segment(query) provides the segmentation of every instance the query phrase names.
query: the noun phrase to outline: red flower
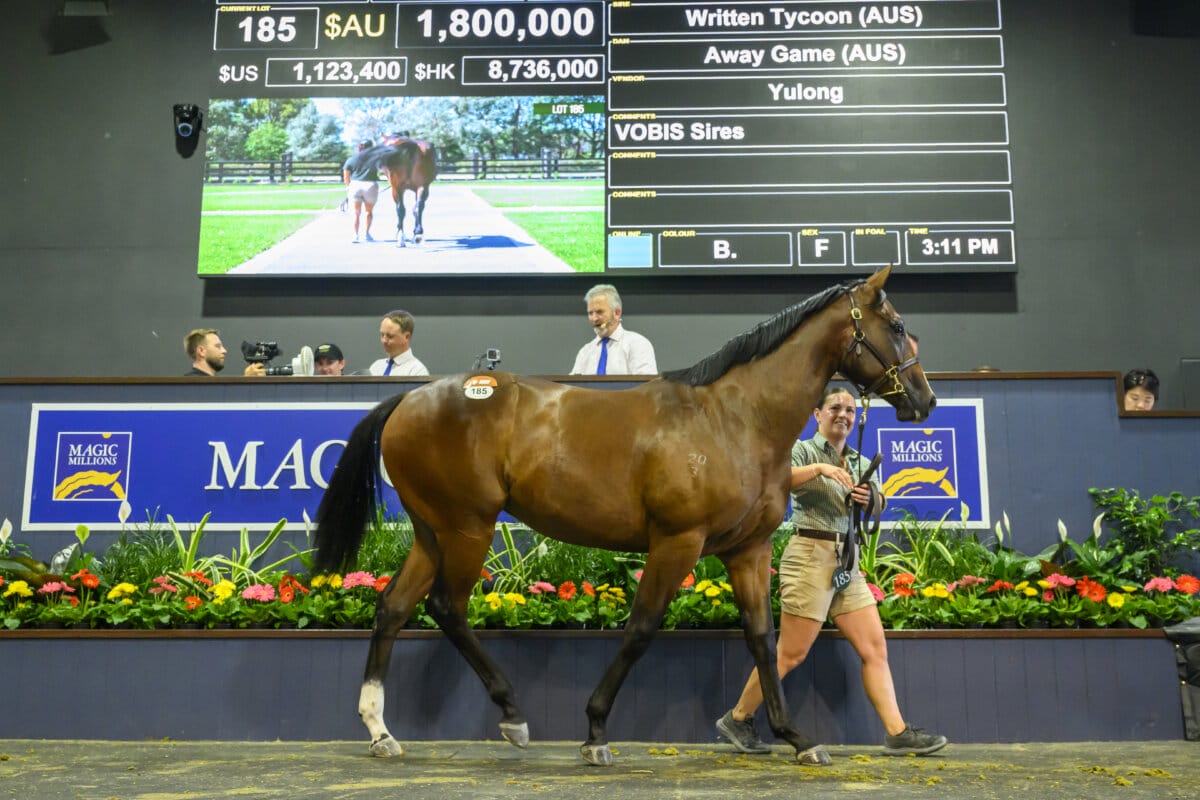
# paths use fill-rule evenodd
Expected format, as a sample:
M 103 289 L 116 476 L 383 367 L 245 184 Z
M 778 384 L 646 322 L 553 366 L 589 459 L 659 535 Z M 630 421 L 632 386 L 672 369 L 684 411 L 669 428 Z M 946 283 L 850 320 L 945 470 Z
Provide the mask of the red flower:
M 696 582 L 694 574 L 689 572 L 681 584 L 681 588 L 691 588 Z
M 481 570 L 480 577 L 485 580 L 492 580 L 493 578 L 492 574 L 485 568 Z
M 587 595 L 591 596 L 595 596 L 595 591 L 593 586 L 588 582 L 584 581 L 582 586 L 583 592 Z
M 1103 585 L 1091 580 L 1085 576 L 1077 581 L 1075 588 L 1079 595 L 1093 602 L 1103 602 L 1107 596 L 1107 592 Z
M 71 579 L 76 581 L 85 587 L 91 589 L 97 588 L 100 584 L 100 579 L 95 575 L 89 572 L 88 568 L 81 568 L 78 572 L 71 576 Z
M 1177 577 L 1175 581 L 1176 588 L 1180 591 L 1190 595 L 1193 595 L 1200 591 L 1200 579 L 1191 575 L 1185 574 Z
M 1010 590 L 1014 588 L 1012 583 L 1001 580 L 996 580 L 989 588 L 985 590 L 985 593 L 993 593 L 1002 590 Z
M 915 574 L 904 572 L 896 575 L 893 580 L 893 587 L 910 587 L 915 581 Z
M 374 589 L 378 592 L 382 592 L 387 587 L 393 577 L 389 575 L 381 575 L 376 580 L 374 584 Z
M 212 586 L 212 582 L 203 572 L 197 571 L 191 571 L 189 572 L 183 573 L 183 577 L 186 577 L 206 586 Z
M 73 596 L 67 598 L 71 606 L 75 607 L 79 605 L 79 601 L 77 597 Z
M 912 589 L 905 586 L 899 586 L 894 588 L 893 592 L 896 596 L 903 597 L 908 597 L 915 596 L 916 592 Z
M 574 583 L 570 581 L 565 581 L 558 586 L 557 594 L 560 599 L 565 600 L 570 600 L 574 598 L 578 589 Z
M 198 596 L 190 595 L 184 598 L 185 607 L 189 610 L 194 610 L 203 604 L 203 601 Z
M 292 602 L 295 596 L 295 591 L 290 583 L 281 582 L 279 589 L 279 598 L 282 603 L 286 604 Z

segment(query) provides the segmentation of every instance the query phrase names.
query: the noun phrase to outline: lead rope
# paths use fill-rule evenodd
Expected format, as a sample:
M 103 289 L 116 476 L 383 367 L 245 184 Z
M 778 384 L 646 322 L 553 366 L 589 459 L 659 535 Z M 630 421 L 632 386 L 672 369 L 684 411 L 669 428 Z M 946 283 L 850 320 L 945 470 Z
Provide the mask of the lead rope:
M 870 495 L 866 508 L 854 504 L 851 493 L 847 493 L 844 501 L 848 512 L 848 521 L 844 548 L 839 541 L 835 546 L 839 568 L 834 572 L 833 583 L 835 591 L 840 591 L 848 585 L 857 562 L 856 553 L 867 537 L 875 535 L 880 526 L 881 512 L 878 493 L 870 479 L 881 463 L 882 457 L 878 452 L 865 470 L 861 469 L 863 439 L 870 402 L 869 395 L 859 393 L 863 406 L 859 424 L 856 465 L 859 469 L 856 484 L 866 486 Z

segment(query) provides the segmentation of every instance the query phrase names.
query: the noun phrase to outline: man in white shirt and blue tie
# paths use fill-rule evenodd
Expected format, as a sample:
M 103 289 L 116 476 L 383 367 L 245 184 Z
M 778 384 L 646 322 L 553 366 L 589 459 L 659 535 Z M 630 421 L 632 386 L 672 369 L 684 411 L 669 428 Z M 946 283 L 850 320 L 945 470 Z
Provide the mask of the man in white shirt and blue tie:
M 409 312 L 397 309 L 386 313 L 380 323 L 380 342 L 388 357 L 375 361 L 369 368 L 369 373 L 374 376 L 406 377 L 413 376 L 426 376 L 430 373 L 423 363 L 415 357 L 410 346 L 413 333 L 415 329 L 415 320 Z
M 623 328 L 621 323 L 622 305 L 621 299 L 615 287 L 607 284 L 600 284 L 591 288 L 585 295 L 588 319 L 596 337 L 579 350 L 570 374 L 595 375 L 653 375 L 658 373 L 653 346 L 646 337 Z

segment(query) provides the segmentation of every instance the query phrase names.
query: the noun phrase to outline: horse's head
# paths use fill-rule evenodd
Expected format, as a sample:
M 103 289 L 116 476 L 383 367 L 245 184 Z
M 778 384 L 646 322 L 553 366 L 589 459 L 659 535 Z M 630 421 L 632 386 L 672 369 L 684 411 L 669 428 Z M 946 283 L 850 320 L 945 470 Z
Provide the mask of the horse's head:
M 850 319 L 845 348 L 838 368 L 841 373 L 853 382 L 863 395 L 877 394 L 896 408 L 898 420 L 919 422 L 926 419 L 936 403 L 936 398 L 918 361 L 916 339 L 907 331 L 903 320 L 887 299 L 884 286 L 891 270 L 890 264 L 866 280 L 849 288 L 847 292 L 850 304 Z

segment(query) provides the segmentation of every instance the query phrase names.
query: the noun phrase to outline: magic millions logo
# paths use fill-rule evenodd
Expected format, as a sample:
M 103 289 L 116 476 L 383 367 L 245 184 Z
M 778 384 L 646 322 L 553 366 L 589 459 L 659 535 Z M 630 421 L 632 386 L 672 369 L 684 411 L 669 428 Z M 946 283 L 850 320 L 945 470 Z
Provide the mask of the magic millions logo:
M 954 428 L 895 428 L 879 430 L 879 452 L 883 454 L 881 482 L 884 495 L 889 498 L 953 498 L 958 496 L 959 481 Z
M 53 500 L 59 501 L 122 500 L 126 498 L 129 486 L 129 470 L 132 434 L 128 432 L 104 433 L 87 433 L 63 432 L 58 434 L 55 466 Z

